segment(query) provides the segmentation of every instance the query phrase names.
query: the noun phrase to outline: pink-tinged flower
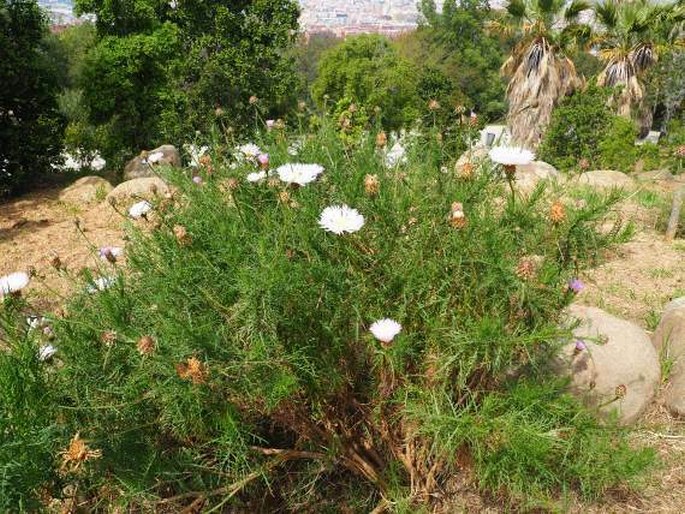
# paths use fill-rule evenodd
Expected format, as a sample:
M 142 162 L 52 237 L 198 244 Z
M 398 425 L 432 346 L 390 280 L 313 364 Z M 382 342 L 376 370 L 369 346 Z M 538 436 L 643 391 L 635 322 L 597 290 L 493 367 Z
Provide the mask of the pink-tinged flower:
M 577 339 L 575 342 L 574 352 L 579 353 L 587 349 L 587 347 L 583 340 Z
M 574 278 L 568 282 L 568 289 L 574 293 L 578 294 L 579 293 L 583 290 L 585 286 L 581 280 L 577 278 Z
M 129 210 L 129 214 L 132 218 L 137 219 L 142 217 L 146 217 L 148 213 L 152 210 L 152 206 L 148 201 L 143 200 L 143 201 L 138 202 L 132 206 Z
M 204 182 L 203 181 L 202 177 L 196 175 L 196 176 L 193 177 L 192 180 L 195 184 L 200 185 Z
M 101 259 L 106 260 L 112 263 L 115 263 L 118 257 L 123 253 L 123 249 L 120 247 L 106 246 L 99 249 L 99 255 Z
M 264 153 L 257 155 L 257 161 L 259 164 L 263 169 L 267 169 L 269 166 L 269 155 L 265 153 Z
M 386 344 L 390 343 L 399 332 L 401 331 L 402 327 L 399 323 L 389 318 L 374 321 L 370 327 L 370 331 L 376 339 Z
M 275 120 L 271 119 L 267 120 L 266 121 L 266 126 L 268 130 L 274 129 L 273 128 L 275 124 Z

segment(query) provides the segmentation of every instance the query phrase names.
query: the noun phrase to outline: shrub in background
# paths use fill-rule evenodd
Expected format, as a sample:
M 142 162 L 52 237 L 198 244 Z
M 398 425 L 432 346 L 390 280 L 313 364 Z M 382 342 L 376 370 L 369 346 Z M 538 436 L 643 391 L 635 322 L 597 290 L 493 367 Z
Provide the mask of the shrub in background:
M 117 277 L 97 290 L 77 295 L 68 307 L 69 316 L 54 323 L 56 356 L 38 366 L 34 339 L 25 329 L 8 332 L 14 349 L 0 356 L 0 371 L 12 370 L 10 359 L 35 386 L 32 416 L 22 416 L 24 402 L 2 402 L 2 420 L 11 419 L 0 452 L 19 447 L 24 470 L 42 469 L 41 474 L 13 473 L 3 489 L 28 501 L 42 491 L 60 497 L 66 482 L 83 497 L 124 508 L 181 508 L 202 503 L 207 508 L 298 511 L 347 508 L 366 512 L 379 505 L 406 512 L 433 508 L 453 477 L 470 468 L 481 488 L 506 493 L 510 502 L 529 508 L 570 487 L 591 498 L 638 473 L 649 459 L 644 452 L 629 449 L 619 430 L 600 428 L 591 416 L 564 392 L 565 382 L 551 374 L 549 364 L 566 332 L 559 328 L 562 309 L 573 299 L 567 282 L 627 232 L 618 225 L 608 232 L 600 229 L 617 196 L 591 196 L 584 207 L 557 206 L 554 224 L 548 216 L 554 199 L 539 188 L 529 197 L 509 196 L 500 171 L 486 168 L 466 179 L 440 172 L 441 149 L 435 138 L 416 138 L 407 164 L 386 168 L 371 136 L 351 148 L 340 142 L 336 120 L 302 143 L 297 160 L 326 168 L 315 181 L 306 171 L 284 183 L 292 149 L 282 130 L 264 136 L 274 174 L 260 173 L 251 159 L 213 156 L 212 168 L 202 167 L 191 174 L 168 171 L 177 193 L 153 201 L 153 209 L 131 227 L 126 270 L 102 260 L 96 275 Z M 352 222 L 324 220 L 324 209 L 345 204 L 359 212 L 347 212 Z M 383 317 L 398 321 L 402 330 L 394 337 L 370 330 Z M 80 461 L 55 448 L 68 448 L 76 441 L 85 444 Z M 31 454 L 34 433 L 50 435 L 37 453 Z M 53 452 L 53 467 L 46 466 L 46 452 Z
M 360 106 L 364 106 L 385 129 L 392 130 L 411 125 L 418 117 L 421 107 L 421 101 L 417 93 L 418 71 L 409 61 L 400 57 L 394 49 L 387 38 L 379 35 L 361 35 L 346 39 L 342 44 L 325 52 L 320 61 L 317 78 L 312 87 L 312 95 L 315 101 L 321 105 L 335 105 L 345 97 Z
M 47 21 L 37 2 L 30 0 L 0 0 L 0 47 L 2 51 L 0 58 L 0 196 L 21 191 L 37 180 L 40 174 L 51 171 L 50 165 L 60 153 L 61 143 L 62 118 L 58 112 L 56 98 L 58 84 L 53 73 L 53 68 L 48 56 L 46 40 L 47 30 Z

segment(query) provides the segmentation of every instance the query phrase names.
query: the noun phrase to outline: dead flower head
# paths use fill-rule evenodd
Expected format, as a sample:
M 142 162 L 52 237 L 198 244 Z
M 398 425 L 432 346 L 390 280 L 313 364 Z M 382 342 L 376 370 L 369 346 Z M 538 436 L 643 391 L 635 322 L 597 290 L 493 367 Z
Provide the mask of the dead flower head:
M 175 225 L 173 228 L 174 235 L 178 242 L 182 246 L 189 246 L 192 241 L 190 234 L 188 234 L 187 229 L 182 225 Z
M 195 385 L 199 385 L 205 383 L 209 373 L 206 365 L 201 362 L 200 360 L 195 357 L 189 357 L 186 362 L 177 364 L 176 369 L 178 376 L 182 379 L 191 381 Z
M 386 146 L 387 142 L 387 136 L 385 132 L 384 131 L 380 131 L 376 136 L 376 146 L 379 148 L 383 148 Z
M 100 341 L 107 346 L 113 346 L 117 339 L 117 335 L 116 331 L 111 330 L 107 330 L 107 331 L 102 332 L 100 336 Z
M 143 356 L 152 354 L 154 352 L 156 345 L 155 340 L 150 336 L 144 336 L 137 342 L 137 349 L 139 353 Z
M 367 174 L 364 180 L 364 185 L 365 191 L 368 195 L 373 196 L 378 194 L 380 186 L 380 182 L 377 175 Z
M 455 228 L 460 229 L 466 226 L 467 222 L 462 203 L 458 202 L 454 202 L 451 206 L 451 210 L 449 218 L 450 224 Z
M 70 442 L 68 447 L 60 452 L 62 463 L 60 469 L 67 472 L 77 472 L 87 461 L 100 458 L 102 454 L 101 450 L 91 450 L 86 443 L 86 441 L 80 437 L 79 433 L 77 432 Z
M 520 259 L 515 271 L 515 273 L 521 280 L 528 281 L 535 277 L 542 263 L 542 256 L 532 255 L 534 256 L 525 256 Z
M 564 205 L 561 201 L 557 200 L 551 206 L 549 215 L 551 220 L 553 224 L 558 224 L 563 222 L 566 218 L 566 210 Z
M 469 179 L 473 176 L 474 168 L 474 164 L 471 162 L 467 162 L 460 166 L 459 173 L 459 177 L 463 179 Z

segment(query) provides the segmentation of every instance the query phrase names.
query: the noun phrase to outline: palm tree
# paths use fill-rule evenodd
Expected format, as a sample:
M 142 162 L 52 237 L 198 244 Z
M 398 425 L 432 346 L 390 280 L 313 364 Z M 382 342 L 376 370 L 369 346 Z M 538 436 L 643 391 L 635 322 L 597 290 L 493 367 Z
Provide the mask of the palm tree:
M 510 0 L 506 7 L 507 15 L 503 21 L 491 23 L 490 26 L 498 31 L 518 36 L 518 40 L 501 70 L 510 79 L 507 90 L 509 108 L 507 120 L 514 143 L 531 148 L 537 146 L 550 120 L 553 108 L 561 98 L 582 86 L 583 82 L 567 52 L 574 49 L 583 36 L 589 36 L 589 28 L 579 22 L 579 15 L 590 7 L 586 0 L 574 0 L 569 3 L 565 0 Z
M 592 45 L 599 50 L 599 57 L 605 65 L 598 78 L 598 85 L 612 87 L 620 86 L 621 90 L 613 100 L 619 115 L 627 117 L 637 115 L 643 128 L 651 126 L 652 114 L 645 104 L 645 86 L 642 79 L 646 70 L 656 63 L 661 53 L 668 47 L 682 42 L 683 12 L 682 1 L 665 5 L 652 3 L 648 0 L 603 0 L 595 5 L 594 10 L 597 31 L 592 40 Z

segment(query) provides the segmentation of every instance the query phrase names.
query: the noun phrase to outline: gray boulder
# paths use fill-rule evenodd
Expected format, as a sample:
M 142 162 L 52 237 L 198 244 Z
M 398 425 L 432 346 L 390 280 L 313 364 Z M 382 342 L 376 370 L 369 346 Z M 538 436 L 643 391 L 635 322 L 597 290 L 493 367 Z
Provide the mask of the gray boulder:
M 560 370 L 571 375 L 570 392 L 581 399 L 591 408 L 597 409 L 601 417 L 616 416 L 619 423 L 625 426 L 634 423 L 653 400 L 660 381 L 660 367 L 657 353 L 648 336 L 638 325 L 615 317 L 598 308 L 576 305 L 572 305 L 568 310 L 569 317 L 581 323 L 573 330 L 574 337 L 585 345 L 584 349 L 577 349 L 575 341 L 570 343 L 563 349 L 559 362 Z
M 558 181 L 562 179 L 561 173 L 553 166 L 543 161 L 534 161 L 526 165 L 520 165 L 516 167 L 516 178 L 515 185 L 518 190 L 525 193 L 531 193 L 540 182 L 544 180 L 549 181 Z
M 159 166 L 165 166 L 181 167 L 181 159 L 179 151 L 172 145 L 163 145 L 152 150 L 143 152 L 129 161 L 124 168 L 124 179 L 129 180 L 139 178 L 152 177 L 156 177 L 155 168 Z
M 685 416 L 685 297 L 681 297 L 669 303 L 665 309 L 660 322 L 652 337 L 652 341 L 657 351 L 672 363 L 669 376 L 669 385 L 665 393 L 664 402 L 667 408 L 676 416 Z
M 59 200 L 68 203 L 80 205 L 99 202 L 114 188 L 108 181 L 101 177 L 95 176 L 86 176 L 77 180 L 72 184 L 61 191 L 59 195 Z
M 134 179 L 123 182 L 113 189 L 107 196 L 107 201 L 117 201 L 132 198 L 149 198 L 156 195 L 170 192 L 169 186 L 163 180 L 158 177 L 147 177 Z
M 613 170 L 595 170 L 582 173 L 578 180 L 579 184 L 601 189 L 620 188 L 630 188 L 634 187 L 636 183 L 633 178 L 621 172 Z

